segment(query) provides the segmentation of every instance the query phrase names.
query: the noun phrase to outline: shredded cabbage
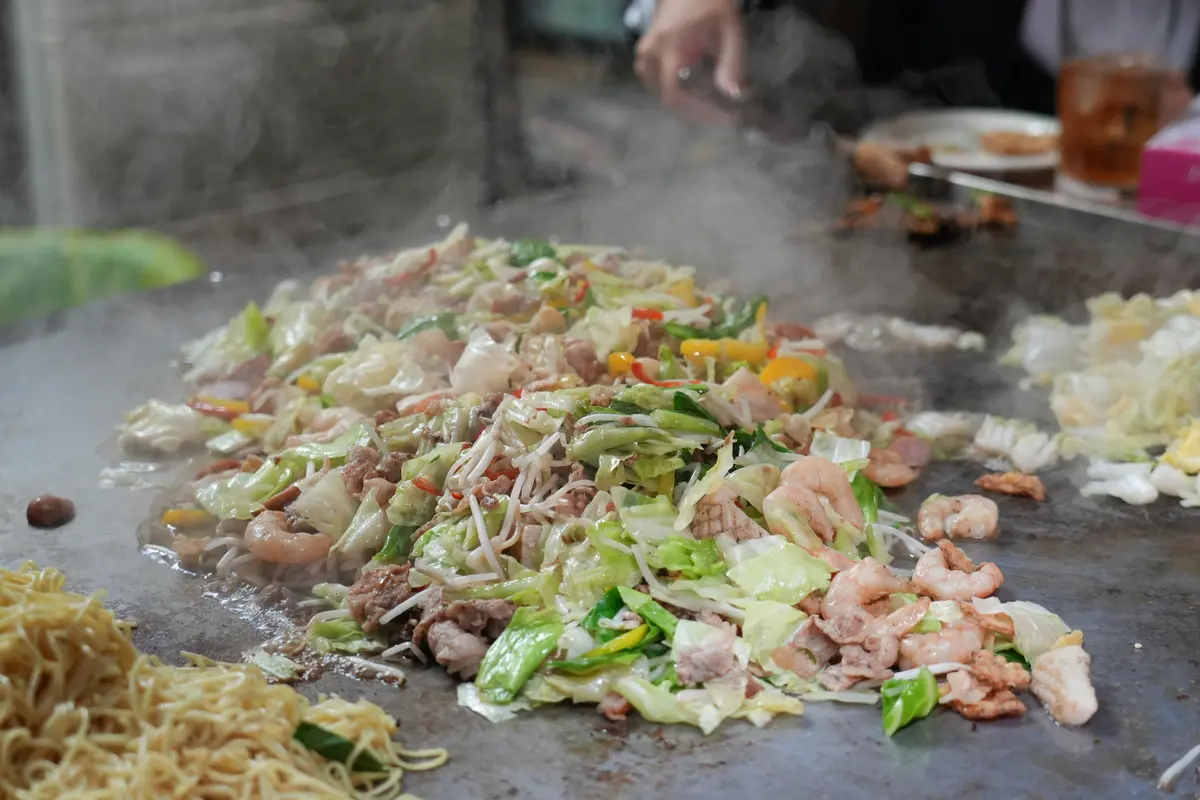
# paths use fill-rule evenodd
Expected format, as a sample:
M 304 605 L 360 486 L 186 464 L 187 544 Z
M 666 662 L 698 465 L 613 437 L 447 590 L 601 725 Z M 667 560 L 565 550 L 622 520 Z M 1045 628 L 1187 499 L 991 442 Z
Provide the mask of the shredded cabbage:
M 718 450 L 716 462 L 707 473 L 686 491 L 681 499 L 678 516 L 674 523 L 675 531 L 687 530 L 694 517 L 697 503 L 704 497 L 718 490 L 723 485 L 725 477 L 733 467 L 733 441 L 728 441 Z
M 174 453 L 188 446 L 198 445 L 229 430 L 229 426 L 218 418 L 201 414 L 185 404 L 171 404 L 155 399 L 151 400 L 127 413 L 124 424 L 119 427 L 119 442 L 121 446 L 132 451 L 159 453 Z
M 1026 601 L 1001 602 L 995 597 L 976 598 L 972 601 L 976 609 L 983 614 L 1005 613 L 1013 620 L 1015 633 L 1013 642 L 1017 650 L 1032 664 L 1041 654 L 1051 649 L 1059 638 L 1069 633 L 1070 629 L 1061 618 L 1038 604 Z

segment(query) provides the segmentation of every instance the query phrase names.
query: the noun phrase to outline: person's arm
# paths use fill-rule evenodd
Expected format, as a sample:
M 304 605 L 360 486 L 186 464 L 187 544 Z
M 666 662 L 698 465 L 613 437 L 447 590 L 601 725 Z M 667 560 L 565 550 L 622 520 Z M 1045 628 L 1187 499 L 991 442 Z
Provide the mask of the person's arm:
M 714 63 L 714 82 L 718 91 L 732 99 L 740 98 L 743 90 L 743 66 L 745 47 L 739 0 L 658 0 L 653 18 L 637 46 L 636 70 L 644 85 L 659 97 L 666 106 L 688 113 L 711 117 L 714 110 L 709 104 L 688 94 L 682 86 L 682 77 L 706 62 Z M 647 3 L 637 3 L 644 16 Z

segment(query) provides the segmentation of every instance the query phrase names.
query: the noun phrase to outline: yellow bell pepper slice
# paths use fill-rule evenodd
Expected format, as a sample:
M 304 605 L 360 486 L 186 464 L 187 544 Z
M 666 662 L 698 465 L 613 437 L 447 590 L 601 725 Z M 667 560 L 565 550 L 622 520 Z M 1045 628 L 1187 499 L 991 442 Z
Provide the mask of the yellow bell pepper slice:
M 244 434 L 258 438 L 265 434 L 275 419 L 271 415 L 250 413 L 237 417 L 230 422 L 232 428 Z
M 807 361 L 798 357 L 783 356 L 772 360 L 764 367 L 759 377 L 764 384 L 771 384 L 783 379 L 789 378 L 798 380 L 813 379 L 817 378 L 817 369 Z
M 179 528 L 200 526 L 214 519 L 205 509 L 186 509 L 176 508 L 164 511 L 162 518 L 162 524 L 171 527 Z
M 296 381 L 297 387 L 310 394 L 319 394 L 322 390 L 321 384 L 314 378 L 308 375 L 301 375 Z
M 708 357 L 727 362 L 735 361 L 760 362 L 767 358 L 768 348 L 764 342 L 744 342 L 730 337 L 717 340 L 703 339 L 691 339 L 681 342 L 680 349 L 681 355 L 692 363 L 702 364 Z
M 608 359 L 608 367 L 610 374 L 614 377 L 618 377 L 630 373 L 635 357 L 630 352 L 614 352 L 609 354 Z
M 581 658 L 590 658 L 617 653 L 631 648 L 639 644 L 650 633 L 650 625 L 643 624 L 585 653 Z

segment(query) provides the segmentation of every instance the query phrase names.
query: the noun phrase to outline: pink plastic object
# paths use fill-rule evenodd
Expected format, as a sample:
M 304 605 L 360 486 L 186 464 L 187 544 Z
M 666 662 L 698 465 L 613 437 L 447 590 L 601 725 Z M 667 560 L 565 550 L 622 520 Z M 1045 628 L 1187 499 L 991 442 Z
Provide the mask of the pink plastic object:
M 1143 151 L 1138 202 L 1138 209 L 1142 214 L 1169 220 L 1191 226 L 1200 226 L 1200 115 L 1194 115 L 1174 124 L 1161 131 L 1152 138 Z

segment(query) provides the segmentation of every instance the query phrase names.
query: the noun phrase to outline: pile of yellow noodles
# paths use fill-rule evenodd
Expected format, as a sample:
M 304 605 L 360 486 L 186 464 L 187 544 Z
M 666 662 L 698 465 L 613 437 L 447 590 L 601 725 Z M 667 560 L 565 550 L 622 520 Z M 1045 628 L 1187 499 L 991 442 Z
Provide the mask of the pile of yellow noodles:
M 313 705 L 289 686 L 269 684 L 256 669 L 239 667 L 169 667 L 137 651 L 129 640 L 129 626 L 118 621 L 98 600 L 62 591 L 63 573 L 26 566 L 19 572 L 0 570 L 0 798 L 230 798 L 395 797 L 400 794 L 403 771 L 431 769 L 446 762 L 443 750 L 407 752 L 391 740 L 397 728 L 395 720 L 374 704 L 330 698 Z M 326 728 L 370 751 L 389 771 L 381 774 L 352 773 L 342 764 L 325 760 L 292 737 L 301 720 Z

